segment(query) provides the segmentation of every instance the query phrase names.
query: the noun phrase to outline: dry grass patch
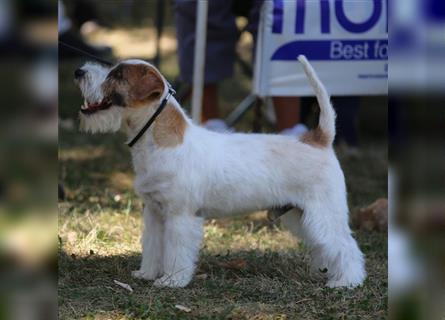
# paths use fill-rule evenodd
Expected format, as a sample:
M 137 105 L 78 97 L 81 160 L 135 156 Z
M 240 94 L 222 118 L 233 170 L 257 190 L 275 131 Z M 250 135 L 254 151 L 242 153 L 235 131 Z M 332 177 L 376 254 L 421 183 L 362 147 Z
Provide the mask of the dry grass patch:
M 137 268 L 141 258 L 139 239 L 141 228 L 140 213 L 133 211 L 127 214 L 105 210 L 88 210 L 81 212 L 64 202 L 60 207 L 59 234 L 60 238 L 59 257 L 59 315 L 61 319 L 83 318 L 92 319 L 167 319 L 177 318 L 192 319 L 292 319 L 305 319 L 338 318 L 374 319 L 386 317 L 386 237 L 382 234 L 359 234 L 358 239 L 367 256 L 367 263 L 370 276 L 364 287 L 350 291 L 342 289 L 325 289 L 323 275 L 310 272 L 303 246 L 286 232 L 264 220 L 250 220 L 246 218 L 207 222 L 205 229 L 205 238 L 195 280 L 185 289 L 160 289 L 153 287 L 151 282 L 132 279 L 129 273 Z M 113 279 L 129 284 L 133 289 L 133 294 L 114 284 Z M 190 313 L 174 308 L 178 303 L 191 309 Z

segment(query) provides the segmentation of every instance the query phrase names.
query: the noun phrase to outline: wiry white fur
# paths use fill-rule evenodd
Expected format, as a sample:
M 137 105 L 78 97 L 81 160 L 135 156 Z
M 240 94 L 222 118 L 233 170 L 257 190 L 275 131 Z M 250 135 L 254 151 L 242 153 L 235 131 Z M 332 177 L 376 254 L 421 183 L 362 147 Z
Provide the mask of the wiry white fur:
M 79 80 L 75 80 L 79 87 L 81 91 L 84 98 L 90 103 L 96 103 L 101 101 L 103 97 L 101 86 L 109 72 L 110 68 L 104 66 L 99 64 L 87 62 L 81 68 L 85 73 L 83 77 Z
M 80 129 L 85 132 L 93 133 L 97 133 L 116 132 L 120 130 L 122 125 L 122 113 L 123 111 L 121 107 L 112 106 L 108 109 L 99 111 L 93 114 L 87 115 L 79 112 L 80 124 Z
M 348 212 L 344 176 L 332 147 L 317 148 L 290 137 L 266 134 L 216 133 L 195 125 L 184 115 L 187 126 L 182 144 L 168 148 L 158 146 L 154 141 L 152 127 L 131 149 L 132 159 L 136 177 L 134 185 L 137 192 L 144 202 L 144 217 L 145 227 L 142 239 L 143 255 L 140 269 L 132 274 L 137 277 L 154 280 L 156 286 L 184 287 L 192 280 L 203 235 L 202 226 L 204 217 L 224 217 L 291 204 L 304 210 L 302 215 L 296 210 L 291 210 L 284 218 L 294 232 L 300 229 L 313 254 L 313 263 L 318 268 L 328 268 L 328 286 L 333 287 L 343 286 L 352 287 L 362 284 L 366 276 L 363 256 L 351 234 L 348 222 Z M 321 102 L 323 118 L 320 123 L 321 128 L 332 134 L 332 140 L 335 133 L 335 116 L 324 88 L 307 62 L 303 60 L 318 98 Z M 133 123 L 125 129 L 130 140 L 154 110 L 151 106 L 122 112 L 122 119 Z M 172 97 L 169 103 L 183 113 L 178 102 Z M 100 111 L 107 114 L 113 110 Z
M 111 108 L 87 115 L 79 112 L 80 124 L 80 129 L 83 131 L 93 133 L 116 132 L 122 127 L 122 113 L 123 111 L 121 107 L 113 106 Z M 91 63 L 88 62 L 80 68 L 86 72 L 84 76 L 80 79 L 75 81 L 79 87 L 85 100 L 85 103 L 92 104 L 99 103 L 103 98 L 103 92 L 102 94 L 101 86 L 109 72 L 110 68 L 104 66 L 99 64 Z

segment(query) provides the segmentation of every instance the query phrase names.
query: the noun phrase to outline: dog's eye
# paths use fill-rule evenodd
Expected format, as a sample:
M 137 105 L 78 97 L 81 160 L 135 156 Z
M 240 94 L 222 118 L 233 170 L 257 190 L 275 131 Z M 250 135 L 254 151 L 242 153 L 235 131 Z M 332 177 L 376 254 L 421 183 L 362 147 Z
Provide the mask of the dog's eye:
M 122 95 L 116 92 L 112 92 L 110 96 L 111 102 L 114 105 L 118 106 L 125 107 L 125 103 L 124 99 Z

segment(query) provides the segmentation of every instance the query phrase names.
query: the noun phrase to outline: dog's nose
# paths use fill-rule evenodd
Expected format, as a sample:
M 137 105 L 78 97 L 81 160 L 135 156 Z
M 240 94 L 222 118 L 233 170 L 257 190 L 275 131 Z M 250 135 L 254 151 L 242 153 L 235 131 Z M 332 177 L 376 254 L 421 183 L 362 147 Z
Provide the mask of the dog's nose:
M 76 69 L 74 73 L 75 78 L 77 79 L 83 77 L 86 72 L 87 71 L 85 71 L 80 68 L 78 69 Z

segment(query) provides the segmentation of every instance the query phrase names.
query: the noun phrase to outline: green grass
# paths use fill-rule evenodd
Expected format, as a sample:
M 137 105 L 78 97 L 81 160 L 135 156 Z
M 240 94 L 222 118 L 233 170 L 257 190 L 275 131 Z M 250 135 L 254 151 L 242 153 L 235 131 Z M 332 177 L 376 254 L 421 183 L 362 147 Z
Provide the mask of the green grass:
M 140 257 L 139 232 L 141 224 L 137 210 L 127 214 L 118 210 L 102 209 L 93 205 L 89 211 L 83 212 L 71 204 L 65 203 L 60 206 L 59 299 L 59 315 L 61 319 L 81 318 L 88 316 L 92 318 L 165 319 L 180 317 L 193 319 L 224 318 L 243 318 L 271 319 L 279 315 L 285 315 L 289 318 L 312 319 L 373 319 L 384 318 L 386 314 L 386 239 L 385 234 L 358 233 L 357 238 L 367 257 L 367 268 L 370 274 L 363 287 L 353 290 L 324 288 L 324 278 L 310 272 L 306 262 L 307 258 L 301 245 L 288 234 L 275 225 L 271 225 L 263 218 L 256 216 L 254 221 L 246 218 L 232 221 L 208 222 L 196 278 L 186 289 L 160 289 L 153 287 L 151 282 L 135 280 L 130 277 L 130 272 L 138 268 Z M 246 265 L 238 269 L 228 269 L 222 263 L 241 259 Z M 130 284 L 135 291 L 131 293 L 113 284 L 114 279 Z M 174 308 L 177 303 L 192 308 L 191 314 L 186 314 Z
M 79 94 L 72 82 L 72 71 L 80 62 L 60 62 L 60 115 L 63 120 L 70 119 L 74 122 L 74 129 L 59 129 L 59 176 L 66 190 L 66 201 L 59 203 L 59 319 L 323 319 L 379 319 L 387 317 L 387 233 L 357 231 L 355 236 L 366 256 L 366 267 L 369 275 L 363 287 L 353 290 L 325 288 L 323 275 L 312 273 L 309 269 L 304 244 L 293 238 L 278 225 L 269 223 L 262 212 L 248 217 L 225 220 L 211 220 L 206 223 L 204 240 L 196 276 L 188 287 L 181 289 L 161 289 L 153 287 L 151 282 L 132 279 L 129 273 L 138 268 L 141 257 L 139 239 L 141 232 L 141 202 L 134 193 L 132 186 L 133 174 L 128 150 L 121 135 L 88 135 L 77 132 L 76 114 L 81 102 Z M 387 197 L 387 142 L 369 138 L 363 141 L 360 155 L 351 156 L 338 149 L 339 157 L 345 172 L 349 194 L 349 203 L 352 214 L 380 197 Z M 249 81 L 242 77 L 241 85 L 235 85 L 236 81 L 228 81 L 222 88 L 222 106 L 225 113 L 248 92 Z M 173 79 L 176 71 L 171 66 L 175 61 L 173 55 L 164 61 L 167 77 Z M 365 114 L 381 114 L 386 105 L 375 105 L 365 110 Z M 113 279 L 127 283 L 134 289 L 132 293 L 114 284 Z M 245 130 L 250 127 L 251 114 L 236 128 Z M 192 308 L 189 314 L 174 307 L 178 304 Z M 242 262 L 238 268 L 227 268 L 235 262 Z

